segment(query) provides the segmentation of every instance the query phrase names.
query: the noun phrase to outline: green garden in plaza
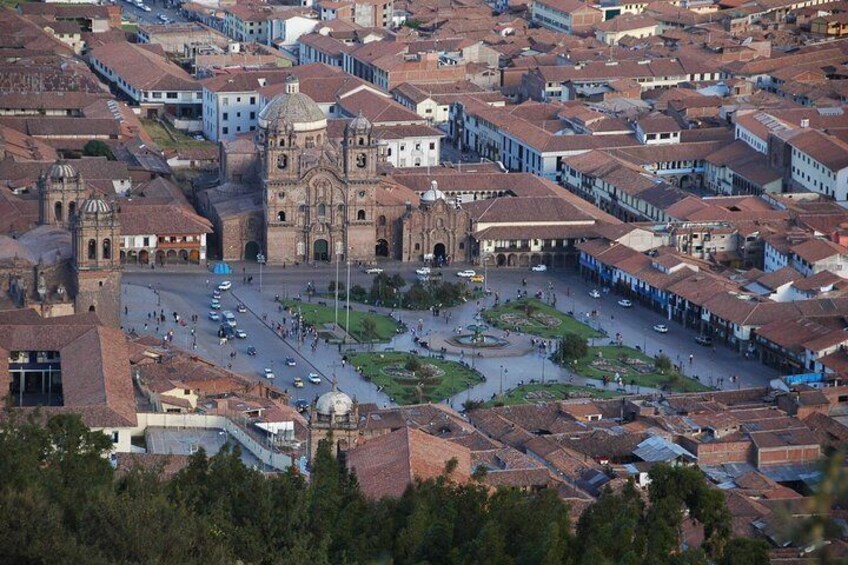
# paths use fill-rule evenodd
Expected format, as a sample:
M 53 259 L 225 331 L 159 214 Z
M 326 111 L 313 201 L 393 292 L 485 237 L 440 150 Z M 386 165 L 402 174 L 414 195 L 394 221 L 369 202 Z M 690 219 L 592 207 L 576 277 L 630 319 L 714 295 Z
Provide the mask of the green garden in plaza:
M 622 394 L 606 389 L 600 389 L 555 382 L 543 384 L 539 383 L 521 385 L 504 393 L 503 397 L 496 398 L 487 402 L 486 407 L 504 406 L 524 404 L 537 404 L 562 400 L 583 398 L 602 399 L 608 399 L 622 396 Z
M 585 338 L 593 338 L 602 337 L 602 333 L 535 298 L 528 298 L 501 304 L 483 311 L 483 318 L 490 324 L 499 329 L 530 334 L 544 338 L 559 338 L 568 333 L 573 333 Z
M 420 356 L 403 352 L 368 352 L 349 355 L 348 362 L 357 369 L 363 376 L 379 386 L 399 405 L 432 402 L 439 402 L 481 382 L 482 378 L 478 372 L 457 362 Z
M 395 320 L 386 315 L 351 310 L 349 315 L 350 329 L 346 326 L 348 317 L 343 303 L 339 303 L 338 313 L 338 324 L 355 340 L 361 343 L 384 342 L 389 341 L 396 335 L 398 324 Z M 326 328 L 332 328 L 335 321 L 335 307 L 329 303 L 328 305 L 290 300 L 281 301 L 284 307 L 295 313 L 302 314 L 304 323 L 317 327 L 320 336 L 324 337 L 332 330 L 322 331 Z
M 638 393 L 638 387 L 647 387 L 675 392 L 697 392 L 709 390 L 707 386 L 685 376 L 675 370 L 666 356 L 652 358 L 637 350 L 626 346 L 609 345 L 605 346 L 586 347 L 584 352 L 576 358 L 568 352 L 568 348 L 554 354 L 555 361 L 569 368 L 576 373 L 584 377 L 599 380 L 605 383 L 611 388 L 619 388 L 615 380 L 616 374 L 622 379 L 622 386 L 630 393 Z

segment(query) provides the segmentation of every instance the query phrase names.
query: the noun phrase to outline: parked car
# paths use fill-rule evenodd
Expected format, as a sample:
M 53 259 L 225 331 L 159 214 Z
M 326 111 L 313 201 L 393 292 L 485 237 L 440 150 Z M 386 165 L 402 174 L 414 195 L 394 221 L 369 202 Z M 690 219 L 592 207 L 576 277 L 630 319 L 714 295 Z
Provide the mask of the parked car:
M 618 305 L 622 307 L 628 308 L 632 307 L 632 303 L 630 300 L 626 299 L 622 299 L 618 301 Z
M 669 330 L 667 326 L 663 324 L 657 324 L 653 326 L 653 330 L 659 333 L 664 333 L 662 334 L 668 333 Z
M 248 346 L 246 351 L 248 355 L 252 356 L 256 356 L 257 355 L 257 351 L 255 347 L 251 345 L 252 346 Z
M 304 381 L 299 377 L 295 377 L 293 380 L 293 386 L 296 388 L 303 388 L 304 386 Z
M 246 339 L 248 336 L 246 332 L 242 329 L 236 329 L 235 332 L 236 337 L 240 339 Z
M 273 372 L 270 368 L 264 368 L 263 371 L 263 376 L 267 379 L 273 379 L 275 378 L 275 374 Z
M 215 321 L 219 321 L 220 317 L 219 313 L 214 311 L 210 311 L 208 315 L 209 319 Z
M 226 291 L 231 289 L 232 287 L 232 282 L 227 280 L 220 283 L 217 288 L 221 291 Z
M 428 267 L 423 267 L 416 269 L 416 271 L 415 271 L 417 275 L 428 276 L 432 270 Z
M 299 412 L 303 412 L 307 411 L 309 407 L 309 403 L 307 400 L 303 399 L 297 399 L 294 405 L 297 411 Z
M 239 304 L 237 307 L 237 312 L 242 313 L 248 312 L 247 311 L 247 309 L 245 305 L 243 304 Z
M 591 298 L 595 299 L 599 299 L 601 298 L 601 294 L 597 289 L 593 289 L 589 294 Z
M 286 357 L 285 362 L 286 365 L 289 366 L 296 366 L 296 361 L 294 357 L 288 356 L 290 357 Z
M 307 378 L 312 384 L 316 384 L 316 385 L 321 383 L 321 378 L 318 374 L 314 373 L 309 373 Z
M 384 272 L 385 271 L 381 268 L 377 267 L 372 267 L 365 270 L 366 275 L 367 274 L 380 274 Z
M 463 278 L 470 278 L 475 276 L 476 272 L 473 270 L 462 270 L 464 271 L 457 272 L 456 276 Z
M 543 272 L 547 271 L 547 266 L 543 264 L 538 264 L 540 265 L 536 265 L 531 268 L 531 271 L 538 272 Z
M 484 276 L 475 274 L 476 275 L 471 276 L 469 280 L 474 283 L 483 283 L 485 280 Z
M 221 292 L 219 290 L 215 289 L 214 291 L 213 289 L 212 297 L 215 299 L 220 299 L 221 296 Z
M 221 305 L 219 301 L 214 299 L 210 302 L 210 308 L 211 308 L 215 310 L 219 310 L 221 309 Z
M 695 337 L 695 342 L 700 345 L 703 346 L 707 347 L 712 346 L 712 341 L 711 337 L 707 336 L 700 335 Z

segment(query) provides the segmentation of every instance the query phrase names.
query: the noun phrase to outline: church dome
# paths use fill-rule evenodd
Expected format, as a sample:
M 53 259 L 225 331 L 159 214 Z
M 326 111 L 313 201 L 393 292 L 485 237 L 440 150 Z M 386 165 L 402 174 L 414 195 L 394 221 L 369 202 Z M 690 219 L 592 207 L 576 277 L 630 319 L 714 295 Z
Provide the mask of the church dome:
M 85 200 L 81 206 L 80 211 L 81 214 L 90 214 L 94 215 L 99 214 L 107 214 L 111 212 L 112 208 L 104 199 L 96 195 L 93 195 L 86 200 Z
M 432 203 L 438 200 L 445 200 L 445 194 L 438 189 L 438 185 L 437 181 L 432 181 L 429 189 L 423 193 L 421 197 L 421 201 L 425 203 Z
M 48 177 L 53 180 L 58 181 L 65 179 L 70 179 L 78 177 L 79 173 L 77 169 L 72 165 L 65 161 L 56 161 L 50 168 L 48 172 Z
M 311 131 L 328 127 L 326 117 L 318 105 L 307 95 L 299 92 L 299 80 L 291 74 L 286 80 L 284 93 L 277 96 L 268 103 L 259 114 L 258 121 L 259 126 L 268 130 L 276 130 Z
M 353 134 L 366 134 L 370 133 L 372 129 L 372 125 L 370 121 L 362 115 L 361 110 L 357 117 L 352 120 L 347 126 L 348 133 Z
M 322 394 L 318 399 L 316 403 L 316 411 L 323 416 L 345 416 L 350 413 L 353 405 L 351 398 L 348 395 L 336 390 Z

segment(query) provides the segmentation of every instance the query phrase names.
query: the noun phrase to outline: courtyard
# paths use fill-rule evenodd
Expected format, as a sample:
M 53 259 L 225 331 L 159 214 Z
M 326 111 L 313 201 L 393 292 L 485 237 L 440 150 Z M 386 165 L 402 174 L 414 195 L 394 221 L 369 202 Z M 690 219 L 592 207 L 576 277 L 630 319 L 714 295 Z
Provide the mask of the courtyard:
M 699 382 L 689 378 L 674 370 L 662 371 L 656 368 L 654 359 L 635 349 L 625 346 L 603 346 L 589 347 L 587 354 L 573 363 L 571 369 L 582 377 L 608 382 L 610 387 L 618 387 L 617 376 L 621 379 L 621 386 L 631 393 L 638 392 L 638 387 L 647 387 L 658 390 L 665 390 L 673 392 L 698 392 L 710 389 Z M 635 386 L 637 390 L 631 390 Z
M 394 338 L 401 326 L 393 319 L 387 315 L 351 310 L 349 314 L 350 330 L 347 326 L 348 316 L 345 311 L 344 305 L 340 303 L 338 313 L 338 324 L 351 337 L 359 343 L 387 342 Z M 336 316 L 335 308 L 329 303 L 306 303 L 293 300 L 282 300 L 283 306 L 291 312 L 301 314 L 306 324 L 316 327 L 320 337 L 334 341 L 342 338 L 333 333 Z
M 504 393 L 503 397 L 490 400 L 485 405 L 486 407 L 505 406 L 524 404 L 537 404 L 562 400 L 585 398 L 596 399 L 610 399 L 623 395 L 607 389 L 553 382 L 544 384 L 538 383 L 521 385 Z
M 602 333 L 533 297 L 516 301 L 507 302 L 483 311 L 483 318 L 490 324 L 499 329 L 507 331 L 525 333 L 549 339 L 561 337 L 568 333 L 573 333 L 587 339 L 601 337 Z
M 433 402 L 440 402 L 482 382 L 483 378 L 478 372 L 458 362 L 441 359 L 418 356 L 404 352 L 380 352 L 376 353 L 357 353 L 349 356 L 348 362 L 359 371 L 361 375 L 383 390 L 395 403 L 400 405 Z

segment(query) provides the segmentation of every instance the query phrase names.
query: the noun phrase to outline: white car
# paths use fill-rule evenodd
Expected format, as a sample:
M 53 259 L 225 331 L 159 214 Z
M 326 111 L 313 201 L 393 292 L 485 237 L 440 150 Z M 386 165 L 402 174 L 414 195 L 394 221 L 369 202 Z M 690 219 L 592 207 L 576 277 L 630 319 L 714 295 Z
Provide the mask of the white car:
M 384 272 L 385 271 L 381 268 L 377 267 L 372 267 L 365 270 L 366 275 L 367 274 L 380 274 Z
M 214 300 L 210 302 L 210 308 L 217 310 L 219 310 L 221 309 L 221 305 L 219 301 Z
M 214 311 L 210 311 L 208 315 L 209 319 L 215 321 L 219 321 L 220 317 L 219 313 Z
M 270 368 L 264 368 L 263 372 L 263 376 L 267 379 L 273 379 L 275 378 L 275 374 L 273 372 Z
M 303 388 L 304 386 L 304 381 L 299 377 L 295 377 L 293 380 L 293 386 L 296 388 Z
M 463 270 L 465 271 L 461 271 L 456 274 L 458 277 L 465 278 L 470 278 L 476 275 L 476 272 L 473 270 Z
M 248 337 L 247 332 L 246 332 L 242 329 L 238 329 L 236 330 L 235 331 L 235 335 L 240 339 L 245 339 Z
M 531 271 L 538 272 L 543 272 L 547 271 L 547 266 L 543 264 L 538 264 L 540 265 L 536 265 L 531 268 Z
M 217 286 L 218 290 L 222 291 L 226 291 L 231 289 L 232 287 L 232 282 L 230 281 L 223 281 Z
M 422 276 L 426 276 L 430 275 L 431 271 L 432 270 L 428 267 L 422 267 L 415 270 L 416 274 Z
M 632 303 L 630 300 L 626 299 L 622 299 L 618 301 L 618 305 L 625 308 L 629 308 L 632 307 Z
M 308 378 L 308 379 L 312 384 L 316 384 L 316 385 L 321 383 L 321 378 L 318 374 L 314 373 L 309 373 Z
M 593 289 L 589 294 L 591 298 L 595 299 L 599 299 L 601 298 L 601 294 L 597 289 Z
M 653 326 L 653 330 L 659 333 L 664 333 L 662 334 L 668 333 L 669 330 L 667 326 L 663 324 L 657 324 Z

